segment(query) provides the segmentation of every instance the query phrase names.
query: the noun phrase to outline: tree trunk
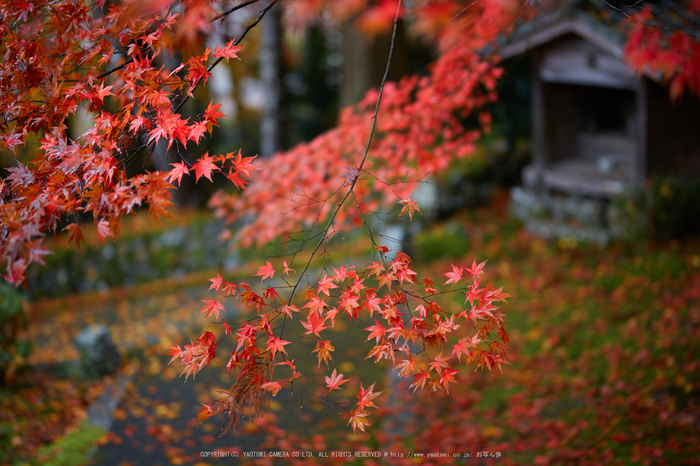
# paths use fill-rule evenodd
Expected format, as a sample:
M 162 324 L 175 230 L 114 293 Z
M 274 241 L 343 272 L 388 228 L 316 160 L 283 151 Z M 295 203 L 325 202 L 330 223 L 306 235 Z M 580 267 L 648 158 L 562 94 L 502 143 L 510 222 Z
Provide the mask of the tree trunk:
M 262 32 L 261 48 L 259 58 L 259 73 L 266 95 L 260 127 L 260 152 L 263 157 L 270 156 L 282 149 L 281 120 L 282 89 L 281 80 L 282 76 L 281 63 L 281 38 L 280 17 L 281 9 L 278 3 L 267 12 L 262 22 Z

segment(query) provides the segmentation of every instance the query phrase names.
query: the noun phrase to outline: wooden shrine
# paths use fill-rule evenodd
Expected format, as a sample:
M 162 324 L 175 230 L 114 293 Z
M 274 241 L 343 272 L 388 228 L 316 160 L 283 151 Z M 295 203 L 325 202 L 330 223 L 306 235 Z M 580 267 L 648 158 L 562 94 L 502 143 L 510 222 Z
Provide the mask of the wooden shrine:
M 561 15 L 533 21 L 515 33 L 501 49 L 501 55 L 504 59 L 528 52 L 534 61 L 532 87 L 532 145 L 533 163 L 524 170 L 523 181 L 526 188 L 604 199 L 623 193 L 627 187 L 641 184 L 650 177 L 678 173 L 700 176 L 700 98 L 688 95 L 684 100 L 672 103 L 668 92 L 659 81 L 659 77 L 649 73 L 640 76 L 625 65 L 623 50 L 626 37 L 620 29 L 601 22 L 587 13 L 578 12 L 567 17 Z

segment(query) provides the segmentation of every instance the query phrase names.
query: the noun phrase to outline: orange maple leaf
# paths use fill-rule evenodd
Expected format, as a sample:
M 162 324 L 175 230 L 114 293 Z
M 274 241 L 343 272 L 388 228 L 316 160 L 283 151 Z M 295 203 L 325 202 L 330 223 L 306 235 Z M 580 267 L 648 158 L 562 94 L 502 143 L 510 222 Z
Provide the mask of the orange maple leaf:
M 399 377 L 408 377 L 416 371 L 416 361 L 412 356 L 408 359 L 404 360 L 397 364 L 395 368 L 399 370 Z
M 358 428 L 363 432 L 365 432 L 365 428 L 371 424 L 366 418 L 369 414 L 362 409 L 358 408 L 351 411 L 350 420 L 349 418 L 348 424 L 352 424 L 353 432 Z
M 318 366 L 319 368 L 322 359 L 326 364 L 328 368 L 328 360 L 332 360 L 330 353 L 335 350 L 334 346 L 332 345 L 330 340 L 318 340 L 316 347 L 311 353 L 318 353 L 318 362 L 319 360 Z
M 276 395 L 279 391 L 281 389 L 281 385 L 277 382 L 269 382 L 262 384 L 260 387 L 271 392 L 273 396 L 277 396 Z
M 411 198 L 405 198 L 401 200 L 398 203 L 404 206 L 401 211 L 399 215 L 400 216 L 407 212 L 409 213 L 410 220 L 412 220 L 413 215 L 415 211 L 421 212 L 419 207 L 416 201 Z

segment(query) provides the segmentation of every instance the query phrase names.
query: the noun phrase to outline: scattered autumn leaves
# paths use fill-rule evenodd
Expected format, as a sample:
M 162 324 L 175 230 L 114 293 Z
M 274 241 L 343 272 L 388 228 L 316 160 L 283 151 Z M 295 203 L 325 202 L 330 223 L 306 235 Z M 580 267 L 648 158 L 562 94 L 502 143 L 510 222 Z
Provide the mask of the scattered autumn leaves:
M 554 245 L 532 238 L 506 218 L 498 204 L 460 221 L 471 247 L 490 259 L 484 273 L 490 281 L 507 282 L 514 297 L 508 307 L 511 364 L 501 374 L 482 377 L 479 373 L 456 376 L 457 384 L 450 384 L 450 396 L 443 391 L 426 398 L 391 386 L 386 378 L 379 377 L 375 386 L 358 385 L 357 375 L 375 365 L 358 366 L 377 338 L 376 334 L 361 352 L 356 345 L 336 344 L 337 348 L 319 347 L 338 359 L 353 351 L 355 364 L 328 369 L 315 361 L 302 370 L 323 381 L 318 394 L 353 403 L 373 402 L 371 397 L 379 392 L 393 403 L 377 411 L 368 434 L 350 432 L 345 425 L 348 421 L 364 426 L 360 410 L 340 420 L 333 409 L 306 396 L 299 410 L 299 391 L 280 390 L 267 415 L 242 425 L 245 442 L 226 437 L 213 439 L 221 425 L 215 422 L 192 428 L 196 408 L 209 401 L 211 388 L 224 382 L 211 370 L 201 371 L 195 384 L 171 386 L 180 371 L 162 356 L 162 348 L 178 341 L 180 328 L 203 324 L 202 316 L 191 312 L 203 295 L 184 292 L 179 284 L 116 293 L 112 302 L 95 296 L 39 304 L 29 332 L 38 342 L 35 364 L 70 346 L 68 334 L 75 331 L 72 320 L 60 316 L 94 316 L 95 321 L 111 318 L 113 335 L 122 346 L 132 337 L 131 361 L 141 373 L 116 416 L 115 427 L 101 450 L 122 459 L 135 441 L 141 453 L 171 464 L 195 464 L 202 459 L 192 453 L 207 448 L 295 450 L 364 449 L 371 443 L 389 451 L 420 451 L 430 444 L 430 452 L 501 451 L 498 464 L 594 464 L 633 461 L 642 464 L 693 464 L 700 411 L 698 399 L 698 342 L 700 287 L 700 258 L 696 241 L 635 248 L 618 246 L 605 250 L 563 242 Z M 452 270 L 446 281 L 479 267 L 471 259 L 451 258 L 423 265 L 430 272 Z M 61 383 L 55 385 L 56 397 L 76 399 L 73 422 L 77 422 L 90 398 Z M 368 336 L 379 330 L 373 318 L 359 325 L 342 318 L 335 323 Z M 42 429 L 59 435 L 65 414 L 42 418 Z M 28 426 L 19 435 L 25 445 L 50 439 Z M 472 342 L 462 336 L 454 341 L 457 358 Z M 301 416 L 305 425 L 325 426 L 314 432 L 298 429 Z M 24 416 L 19 405 L 5 407 L 18 419 Z M 167 334 L 161 342 L 147 338 L 150 333 Z M 279 353 L 296 345 L 273 344 Z M 310 342 L 298 354 L 313 350 L 317 342 Z M 293 365 L 301 361 L 288 350 Z M 47 338 L 51 326 L 58 339 Z M 65 350 L 61 359 L 76 357 Z

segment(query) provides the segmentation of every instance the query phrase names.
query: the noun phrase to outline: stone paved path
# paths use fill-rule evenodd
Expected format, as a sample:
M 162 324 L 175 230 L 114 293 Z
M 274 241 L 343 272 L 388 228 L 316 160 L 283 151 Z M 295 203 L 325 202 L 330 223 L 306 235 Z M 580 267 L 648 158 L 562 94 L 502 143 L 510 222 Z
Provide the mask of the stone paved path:
M 204 286 L 189 288 L 175 284 L 165 286 L 155 284 L 128 291 L 113 291 L 109 294 L 93 294 L 42 302 L 35 306 L 33 323 L 30 332 L 38 347 L 32 357 L 34 363 L 63 363 L 76 359 L 78 355 L 71 341 L 84 325 L 99 323 L 107 325 L 114 340 L 125 356 L 126 363 L 125 376 L 118 379 L 125 387 L 107 387 L 110 392 L 93 411 L 95 422 L 109 428 L 109 441 L 98 448 L 91 464 L 108 466 L 189 464 L 229 464 L 224 458 L 203 458 L 201 453 L 234 448 L 241 452 L 259 449 L 266 439 L 264 429 L 256 428 L 249 423 L 241 423 L 238 433 L 216 437 L 225 419 L 221 414 L 199 427 L 192 424 L 203 403 L 211 403 L 215 390 L 228 388 L 230 384 L 227 371 L 221 367 L 207 368 L 185 383 L 176 364 L 168 365 L 170 357 L 163 355 L 169 346 L 182 345 L 199 336 L 205 328 L 217 332 L 215 324 L 206 325 L 198 311 L 202 306 L 200 300 L 209 297 Z M 277 424 L 287 431 L 311 438 L 322 426 L 325 438 L 332 442 L 341 442 L 350 432 L 334 410 L 315 402 L 307 393 L 302 402 L 298 385 L 293 393 L 283 389 L 273 400 L 270 407 Z M 356 375 L 365 354 L 352 343 L 364 334 L 354 335 L 367 325 L 349 325 L 345 322 L 336 325 L 337 329 L 347 326 L 346 342 L 334 340 L 338 357 L 357 361 L 345 363 L 340 369 L 349 376 Z M 314 378 L 308 387 L 317 387 L 327 371 L 325 367 L 318 368 L 314 356 L 310 356 L 313 345 L 297 345 L 297 363 L 302 372 Z M 369 374 L 379 382 L 385 372 L 380 366 L 368 364 L 377 374 Z M 354 392 L 349 388 L 346 393 L 338 393 L 336 398 L 354 400 Z

